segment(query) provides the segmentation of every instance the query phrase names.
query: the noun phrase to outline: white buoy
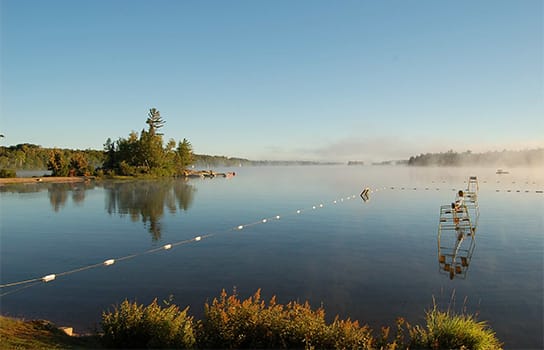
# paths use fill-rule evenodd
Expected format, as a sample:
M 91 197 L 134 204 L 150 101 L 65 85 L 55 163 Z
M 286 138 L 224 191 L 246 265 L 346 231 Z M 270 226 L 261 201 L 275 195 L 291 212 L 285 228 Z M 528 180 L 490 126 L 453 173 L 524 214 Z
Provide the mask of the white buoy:
M 278 215 L 277 214 L 276 219 L 280 219 L 280 216 Z
M 166 250 L 173 248 L 172 247 L 172 245 L 171 244 L 167 244 L 162 247 Z
M 323 206 L 323 204 L 320 204 L 319 207 L 322 208 Z
M 262 223 L 266 223 L 267 221 L 267 219 L 264 219 L 263 218 Z
M 237 228 L 238 230 L 242 230 L 243 229 L 243 225 L 239 225 Z
M 316 209 L 316 206 L 313 206 L 312 209 Z
M 196 238 L 195 236 L 195 241 L 199 241 L 203 238 L 201 236 L 197 236 Z
M 49 274 L 51 275 L 47 275 L 43 277 L 42 276 L 42 281 L 45 282 L 49 282 L 55 280 L 56 276 L 55 274 Z
M 114 264 L 115 262 L 115 260 L 113 259 L 109 259 L 103 262 L 105 263 L 102 263 L 106 266 L 109 266 Z
M 335 204 L 337 204 L 337 201 L 335 200 L 332 202 Z
M 296 213 L 299 214 L 301 213 L 301 210 L 297 210 Z

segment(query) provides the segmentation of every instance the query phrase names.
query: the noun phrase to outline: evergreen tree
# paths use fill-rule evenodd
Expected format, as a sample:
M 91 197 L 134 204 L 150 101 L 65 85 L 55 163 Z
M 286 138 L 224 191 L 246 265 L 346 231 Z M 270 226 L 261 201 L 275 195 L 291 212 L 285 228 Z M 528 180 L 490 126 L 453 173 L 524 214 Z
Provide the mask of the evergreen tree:
M 178 165 L 184 170 L 190 165 L 193 163 L 193 151 L 191 143 L 186 139 L 184 137 L 183 141 L 178 144 L 177 152 L 178 158 Z
M 116 161 L 115 143 L 113 142 L 112 141 L 109 137 L 104 145 L 105 158 L 106 157 L 104 162 L 103 167 L 107 169 L 112 169 L 117 166 Z
M 146 121 L 146 122 L 149 126 L 149 132 L 153 137 L 156 133 L 158 135 L 162 135 L 162 134 L 155 132 L 159 129 L 163 127 L 165 123 L 162 119 L 160 115 L 160 113 L 156 108 L 152 108 L 149 110 L 148 117 Z

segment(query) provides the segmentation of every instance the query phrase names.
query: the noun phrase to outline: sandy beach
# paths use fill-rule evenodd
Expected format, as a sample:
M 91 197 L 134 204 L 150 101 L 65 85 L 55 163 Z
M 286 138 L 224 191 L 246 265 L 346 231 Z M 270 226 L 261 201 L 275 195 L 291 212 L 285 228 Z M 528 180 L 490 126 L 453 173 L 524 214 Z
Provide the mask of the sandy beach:
M 0 178 L 0 186 L 10 184 L 36 183 L 46 183 L 44 182 L 53 183 L 65 183 L 84 182 L 93 178 L 91 177 L 23 177 L 19 178 Z

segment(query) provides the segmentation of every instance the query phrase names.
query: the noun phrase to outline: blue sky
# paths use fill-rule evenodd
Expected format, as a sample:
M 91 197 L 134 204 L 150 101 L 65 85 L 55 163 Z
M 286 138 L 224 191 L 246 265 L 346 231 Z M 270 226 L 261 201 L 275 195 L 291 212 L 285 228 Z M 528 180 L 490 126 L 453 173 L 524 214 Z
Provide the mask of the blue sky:
M 421 152 L 502 150 L 544 147 L 544 13 L 542 0 L 502 1 L 322 1 L 282 0 L 268 1 L 174 1 L 104 0 L 58 1 L 0 0 L 0 54 L 0 132 L 5 135 L 1 144 L 33 143 L 48 147 L 101 149 L 108 136 L 114 140 L 144 128 L 148 109 L 156 106 L 165 121 L 165 138 L 188 139 L 198 153 L 260 159 L 313 160 L 327 161 L 404 159 Z

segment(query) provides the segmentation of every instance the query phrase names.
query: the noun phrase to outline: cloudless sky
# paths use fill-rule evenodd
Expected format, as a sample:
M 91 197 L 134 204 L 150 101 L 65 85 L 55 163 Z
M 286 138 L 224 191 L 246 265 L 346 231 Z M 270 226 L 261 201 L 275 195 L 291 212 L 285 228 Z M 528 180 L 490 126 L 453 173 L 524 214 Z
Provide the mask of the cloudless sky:
M 35 143 L 46 147 L 102 149 L 106 138 L 117 139 L 144 128 L 149 108 L 156 107 L 165 121 L 165 139 L 189 139 L 196 153 L 255 159 L 315 160 L 327 161 L 404 159 L 420 153 L 452 150 L 463 152 L 544 147 L 544 12 L 542 0 L 371 1 L 277 0 L 272 1 L 238 0 L 195 1 L 87 0 L 0 0 L 0 115 L 1 144 Z

